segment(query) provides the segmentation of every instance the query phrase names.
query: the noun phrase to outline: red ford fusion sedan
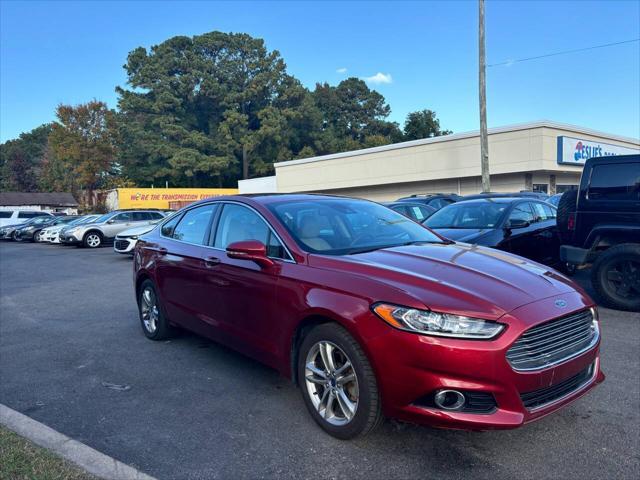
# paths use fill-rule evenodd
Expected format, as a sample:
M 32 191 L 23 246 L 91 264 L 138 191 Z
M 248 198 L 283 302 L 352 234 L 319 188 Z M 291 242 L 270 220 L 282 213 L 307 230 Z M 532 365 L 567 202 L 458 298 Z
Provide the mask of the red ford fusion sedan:
M 544 266 L 498 250 L 449 241 L 398 213 L 371 201 L 328 196 L 298 195 L 224 196 L 190 205 L 139 240 L 134 257 L 134 279 L 142 330 L 152 340 L 164 339 L 179 326 L 229 346 L 280 371 L 299 385 L 305 403 L 314 420 L 330 434 L 345 439 L 371 432 L 384 416 L 436 427 L 473 430 L 514 428 L 542 417 L 579 398 L 605 378 L 600 369 L 598 312 L 592 300 L 567 278 Z

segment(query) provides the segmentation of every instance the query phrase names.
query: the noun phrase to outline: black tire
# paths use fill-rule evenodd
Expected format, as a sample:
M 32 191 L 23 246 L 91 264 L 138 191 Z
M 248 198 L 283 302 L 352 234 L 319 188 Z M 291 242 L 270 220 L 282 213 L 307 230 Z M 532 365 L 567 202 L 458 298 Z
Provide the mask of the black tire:
M 321 428 L 334 437 L 345 440 L 368 434 L 376 428 L 382 421 L 381 401 L 375 375 L 369 361 L 358 342 L 340 325 L 333 323 L 326 323 L 313 328 L 303 339 L 299 349 L 297 371 L 297 378 L 305 404 L 311 415 Z M 305 376 L 307 357 L 319 342 L 327 342 L 336 346 L 345 353 L 357 378 L 357 405 L 355 409 L 355 413 L 348 423 L 341 425 L 332 424 L 321 415 L 312 400 Z M 334 378 L 333 386 L 338 385 Z M 328 387 L 316 387 L 324 389 Z
M 592 283 L 596 292 L 606 305 L 617 309 L 635 311 L 640 311 L 640 244 L 620 244 L 606 250 L 597 257 L 592 267 L 591 276 Z
M 97 231 L 89 231 L 84 235 L 82 243 L 84 247 L 89 248 L 98 248 L 102 246 L 104 241 L 101 233 Z
M 24 241 L 23 240 L 23 239 L 20 235 L 19 237 L 17 231 L 15 231 L 12 233 L 12 237 L 13 241 L 20 242 Z
M 139 318 L 143 332 L 147 338 L 156 341 L 164 340 L 173 336 L 175 332 L 173 327 L 170 325 L 163 308 L 155 286 L 151 280 L 147 279 L 140 286 L 138 293 L 138 302 Z M 147 291 L 151 292 L 155 303 L 156 311 L 155 329 L 150 328 L 149 320 L 145 315 L 145 307 L 149 305 L 144 297 Z
M 557 227 L 563 241 L 567 242 L 571 240 L 571 232 L 568 227 L 568 220 L 571 213 L 576 213 L 578 190 L 571 190 L 563 193 L 563 194 L 559 201 L 557 209 Z
M 38 230 L 36 231 L 35 231 L 31 239 L 31 241 L 35 243 L 39 243 L 40 241 L 38 237 L 40 235 L 41 231 L 42 230 Z

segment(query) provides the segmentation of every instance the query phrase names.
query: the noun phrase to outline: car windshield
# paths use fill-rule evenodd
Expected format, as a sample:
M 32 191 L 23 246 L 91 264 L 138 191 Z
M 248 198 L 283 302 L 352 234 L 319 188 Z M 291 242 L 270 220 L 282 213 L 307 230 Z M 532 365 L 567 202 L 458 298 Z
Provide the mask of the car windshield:
M 101 216 L 99 215 L 89 215 L 85 217 L 84 217 L 74 224 L 78 225 L 82 224 L 95 223 L 95 221 Z
M 425 243 L 446 243 L 427 229 L 404 216 L 379 204 L 363 200 L 334 198 L 320 198 L 316 200 L 286 201 L 269 205 L 270 209 L 291 234 L 302 249 L 309 252 L 336 255 L 352 254 L 403 245 Z
M 486 201 L 479 202 L 459 202 L 448 206 L 436 212 L 423 223 L 432 229 L 489 229 L 496 228 L 500 223 L 502 217 L 509 205 L 508 203 L 502 203 Z
M 79 217 L 62 217 L 57 219 L 57 223 L 62 224 L 72 224 L 79 219 L 77 218 Z
M 97 218 L 92 222 L 90 223 L 103 223 L 105 222 L 115 215 L 118 212 L 111 212 L 100 216 Z
M 41 217 L 38 217 L 34 219 L 32 224 L 35 225 L 39 225 L 44 223 L 51 222 L 52 220 L 50 216 L 45 216 Z

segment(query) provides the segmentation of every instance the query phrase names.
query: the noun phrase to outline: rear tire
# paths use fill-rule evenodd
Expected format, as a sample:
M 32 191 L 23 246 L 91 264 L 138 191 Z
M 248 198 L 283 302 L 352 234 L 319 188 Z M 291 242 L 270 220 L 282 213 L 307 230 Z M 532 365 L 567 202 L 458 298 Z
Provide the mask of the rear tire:
M 563 193 L 558 204 L 557 211 L 557 226 L 561 237 L 564 242 L 570 242 L 572 232 L 568 229 L 568 220 L 571 213 L 576 213 L 578 190 L 571 190 Z
M 382 422 L 381 402 L 376 379 L 371 365 L 359 344 L 344 328 L 334 323 L 326 323 L 313 328 L 303 339 L 298 355 L 297 376 L 304 402 L 311 415 L 321 428 L 334 437 L 345 440 L 368 434 Z M 325 365 L 325 358 L 334 367 Z
M 147 338 L 156 341 L 164 340 L 173 336 L 175 332 L 169 323 L 167 318 L 164 312 L 154 284 L 151 280 L 147 279 L 141 285 L 139 289 L 138 298 L 139 316 L 143 332 Z
M 592 267 L 591 278 L 594 289 L 607 306 L 621 310 L 640 311 L 640 244 L 621 244 L 608 249 L 598 256 Z
M 103 238 L 100 233 L 95 231 L 91 231 L 86 234 L 83 239 L 83 246 L 87 248 L 97 248 L 103 245 Z

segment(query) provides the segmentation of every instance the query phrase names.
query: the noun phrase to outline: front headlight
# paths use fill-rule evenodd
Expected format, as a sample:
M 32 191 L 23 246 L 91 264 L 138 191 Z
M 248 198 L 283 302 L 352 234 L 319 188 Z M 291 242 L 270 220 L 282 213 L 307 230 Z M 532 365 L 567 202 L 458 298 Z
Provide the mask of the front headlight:
M 496 322 L 462 316 L 404 307 L 388 304 L 380 303 L 373 306 L 373 311 L 383 320 L 393 327 L 412 332 L 428 335 L 469 339 L 490 339 L 495 337 L 504 329 L 504 325 Z

